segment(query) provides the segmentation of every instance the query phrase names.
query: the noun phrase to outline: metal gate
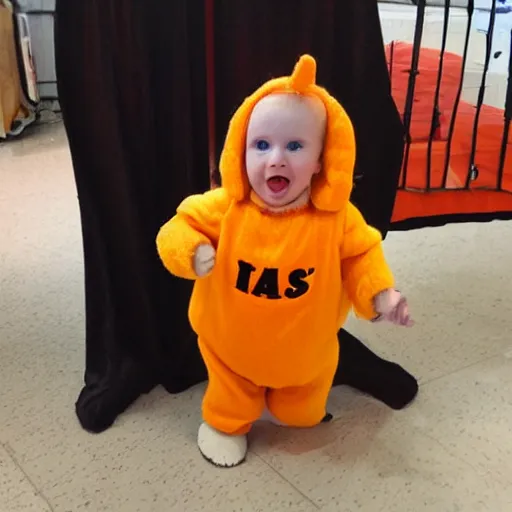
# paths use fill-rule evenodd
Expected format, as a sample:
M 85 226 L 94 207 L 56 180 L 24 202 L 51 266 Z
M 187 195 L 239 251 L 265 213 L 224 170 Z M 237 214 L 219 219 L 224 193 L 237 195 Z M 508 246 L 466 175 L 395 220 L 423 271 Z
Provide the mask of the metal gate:
M 406 136 L 403 164 L 392 222 L 396 230 L 456 221 L 506 219 L 512 218 L 512 160 L 509 149 L 511 143 L 510 126 L 512 115 L 512 87 L 508 78 L 512 69 L 511 32 L 512 28 L 512 0 L 477 0 L 433 2 L 443 7 L 431 7 L 431 1 L 417 0 L 408 9 L 416 19 L 410 20 L 411 36 L 409 41 L 384 39 L 393 95 L 402 117 Z M 438 24 L 437 40 L 432 34 L 433 16 Z M 407 7 L 395 6 L 396 20 Z M 383 33 L 386 34 L 386 19 L 382 19 Z

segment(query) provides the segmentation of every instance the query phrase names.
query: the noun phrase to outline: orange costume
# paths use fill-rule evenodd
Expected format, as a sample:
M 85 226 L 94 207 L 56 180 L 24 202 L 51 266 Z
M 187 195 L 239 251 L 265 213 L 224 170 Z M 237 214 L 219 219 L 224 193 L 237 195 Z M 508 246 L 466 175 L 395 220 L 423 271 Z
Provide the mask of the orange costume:
M 303 56 L 291 76 L 270 80 L 245 100 L 231 120 L 221 159 L 222 187 L 184 200 L 173 217 L 161 229 L 157 238 L 157 248 L 163 264 L 174 275 L 195 281 L 189 312 L 191 324 L 198 336 L 200 349 L 209 373 L 209 381 L 203 404 L 204 421 L 219 431 L 232 435 L 245 434 L 259 417 L 266 406 L 277 419 L 289 426 L 314 426 L 326 415 L 326 402 L 338 361 L 337 333 L 352 308 L 361 318 L 370 319 L 377 317 L 373 300 L 379 292 L 393 287 L 393 277 L 384 259 L 379 232 L 366 224 L 361 214 L 349 201 L 355 156 L 355 143 L 352 125 L 341 105 L 324 89 L 315 84 L 315 62 L 310 56 Z M 280 91 L 317 96 L 323 103 L 328 115 L 321 172 L 313 178 L 310 202 L 302 207 L 279 213 L 269 211 L 251 191 L 244 166 L 244 153 L 247 123 L 254 106 L 263 97 Z M 211 245 L 216 249 L 215 264 L 208 276 L 198 278 L 193 265 L 194 255 L 201 244 Z

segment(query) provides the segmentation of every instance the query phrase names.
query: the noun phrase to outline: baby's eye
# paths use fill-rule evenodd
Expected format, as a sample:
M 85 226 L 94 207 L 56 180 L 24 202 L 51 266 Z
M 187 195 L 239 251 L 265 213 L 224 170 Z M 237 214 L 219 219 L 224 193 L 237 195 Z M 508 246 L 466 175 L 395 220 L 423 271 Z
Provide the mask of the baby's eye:
M 287 149 L 290 151 L 294 152 L 299 150 L 303 147 L 301 143 L 297 141 L 292 141 L 287 144 Z
M 261 151 L 265 151 L 269 149 L 270 145 L 269 145 L 268 141 L 264 140 L 258 140 L 256 143 L 256 145 L 257 149 Z

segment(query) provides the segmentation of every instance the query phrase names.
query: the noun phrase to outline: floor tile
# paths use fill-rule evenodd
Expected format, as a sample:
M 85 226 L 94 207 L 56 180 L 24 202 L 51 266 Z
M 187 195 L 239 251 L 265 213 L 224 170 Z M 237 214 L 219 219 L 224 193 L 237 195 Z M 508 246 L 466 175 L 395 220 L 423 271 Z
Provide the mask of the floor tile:
M 440 445 L 473 466 L 479 473 L 492 475 L 509 482 L 509 492 L 512 497 L 512 354 L 504 354 L 428 384 L 421 398 L 408 412 L 408 418 L 413 425 L 437 441 Z
M 344 413 L 336 422 L 307 431 L 279 429 L 271 426 L 259 426 L 252 436 L 254 450 L 298 489 L 326 511 L 348 510 L 352 511 L 421 512 L 446 511 L 482 512 L 490 510 L 506 512 L 512 505 L 511 486 L 506 482 L 493 479 L 492 475 L 481 473 L 470 464 L 453 455 L 440 443 L 406 422 L 395 421 L 395 416 L 385 412 L 378 406 L 369 406 L 363 414 Z
M 16 463 L 4 446 L 0 446 L 0 511 L 5 512 L 50 512 L 50 508 L 46 502 L 34 487 L 23 471 Z

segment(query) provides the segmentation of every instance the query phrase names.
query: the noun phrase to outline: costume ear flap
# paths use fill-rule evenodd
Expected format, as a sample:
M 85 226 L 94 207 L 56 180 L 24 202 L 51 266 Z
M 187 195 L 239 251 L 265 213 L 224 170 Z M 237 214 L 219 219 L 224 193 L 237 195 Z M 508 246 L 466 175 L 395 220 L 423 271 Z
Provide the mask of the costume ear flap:
M 222 178 L 222 185 L 228 192 L 231 197 L 237 201 L 243 200 L 249 193 L 249 184 L 245 169 L 245 142 L 247 121 L 250 114 L 245 114 L 250 106 L 244 104 L 240 107 L 231 120 L 226 138 L 226 142 L 220 158 L 220 171 Z
M 324 146 L 322 170 L 319 174 L 313 177 L 312 188 L 312 201 L 316 208 L 326 211 L 338 211 L 349 201 L 353 183 L 353 172 L 355 163 L 356 149 L 354 129 L 349 117 L 338 102 L 322 89 L 319 95 L 324 103 L 327 113 L 327 127 Z

